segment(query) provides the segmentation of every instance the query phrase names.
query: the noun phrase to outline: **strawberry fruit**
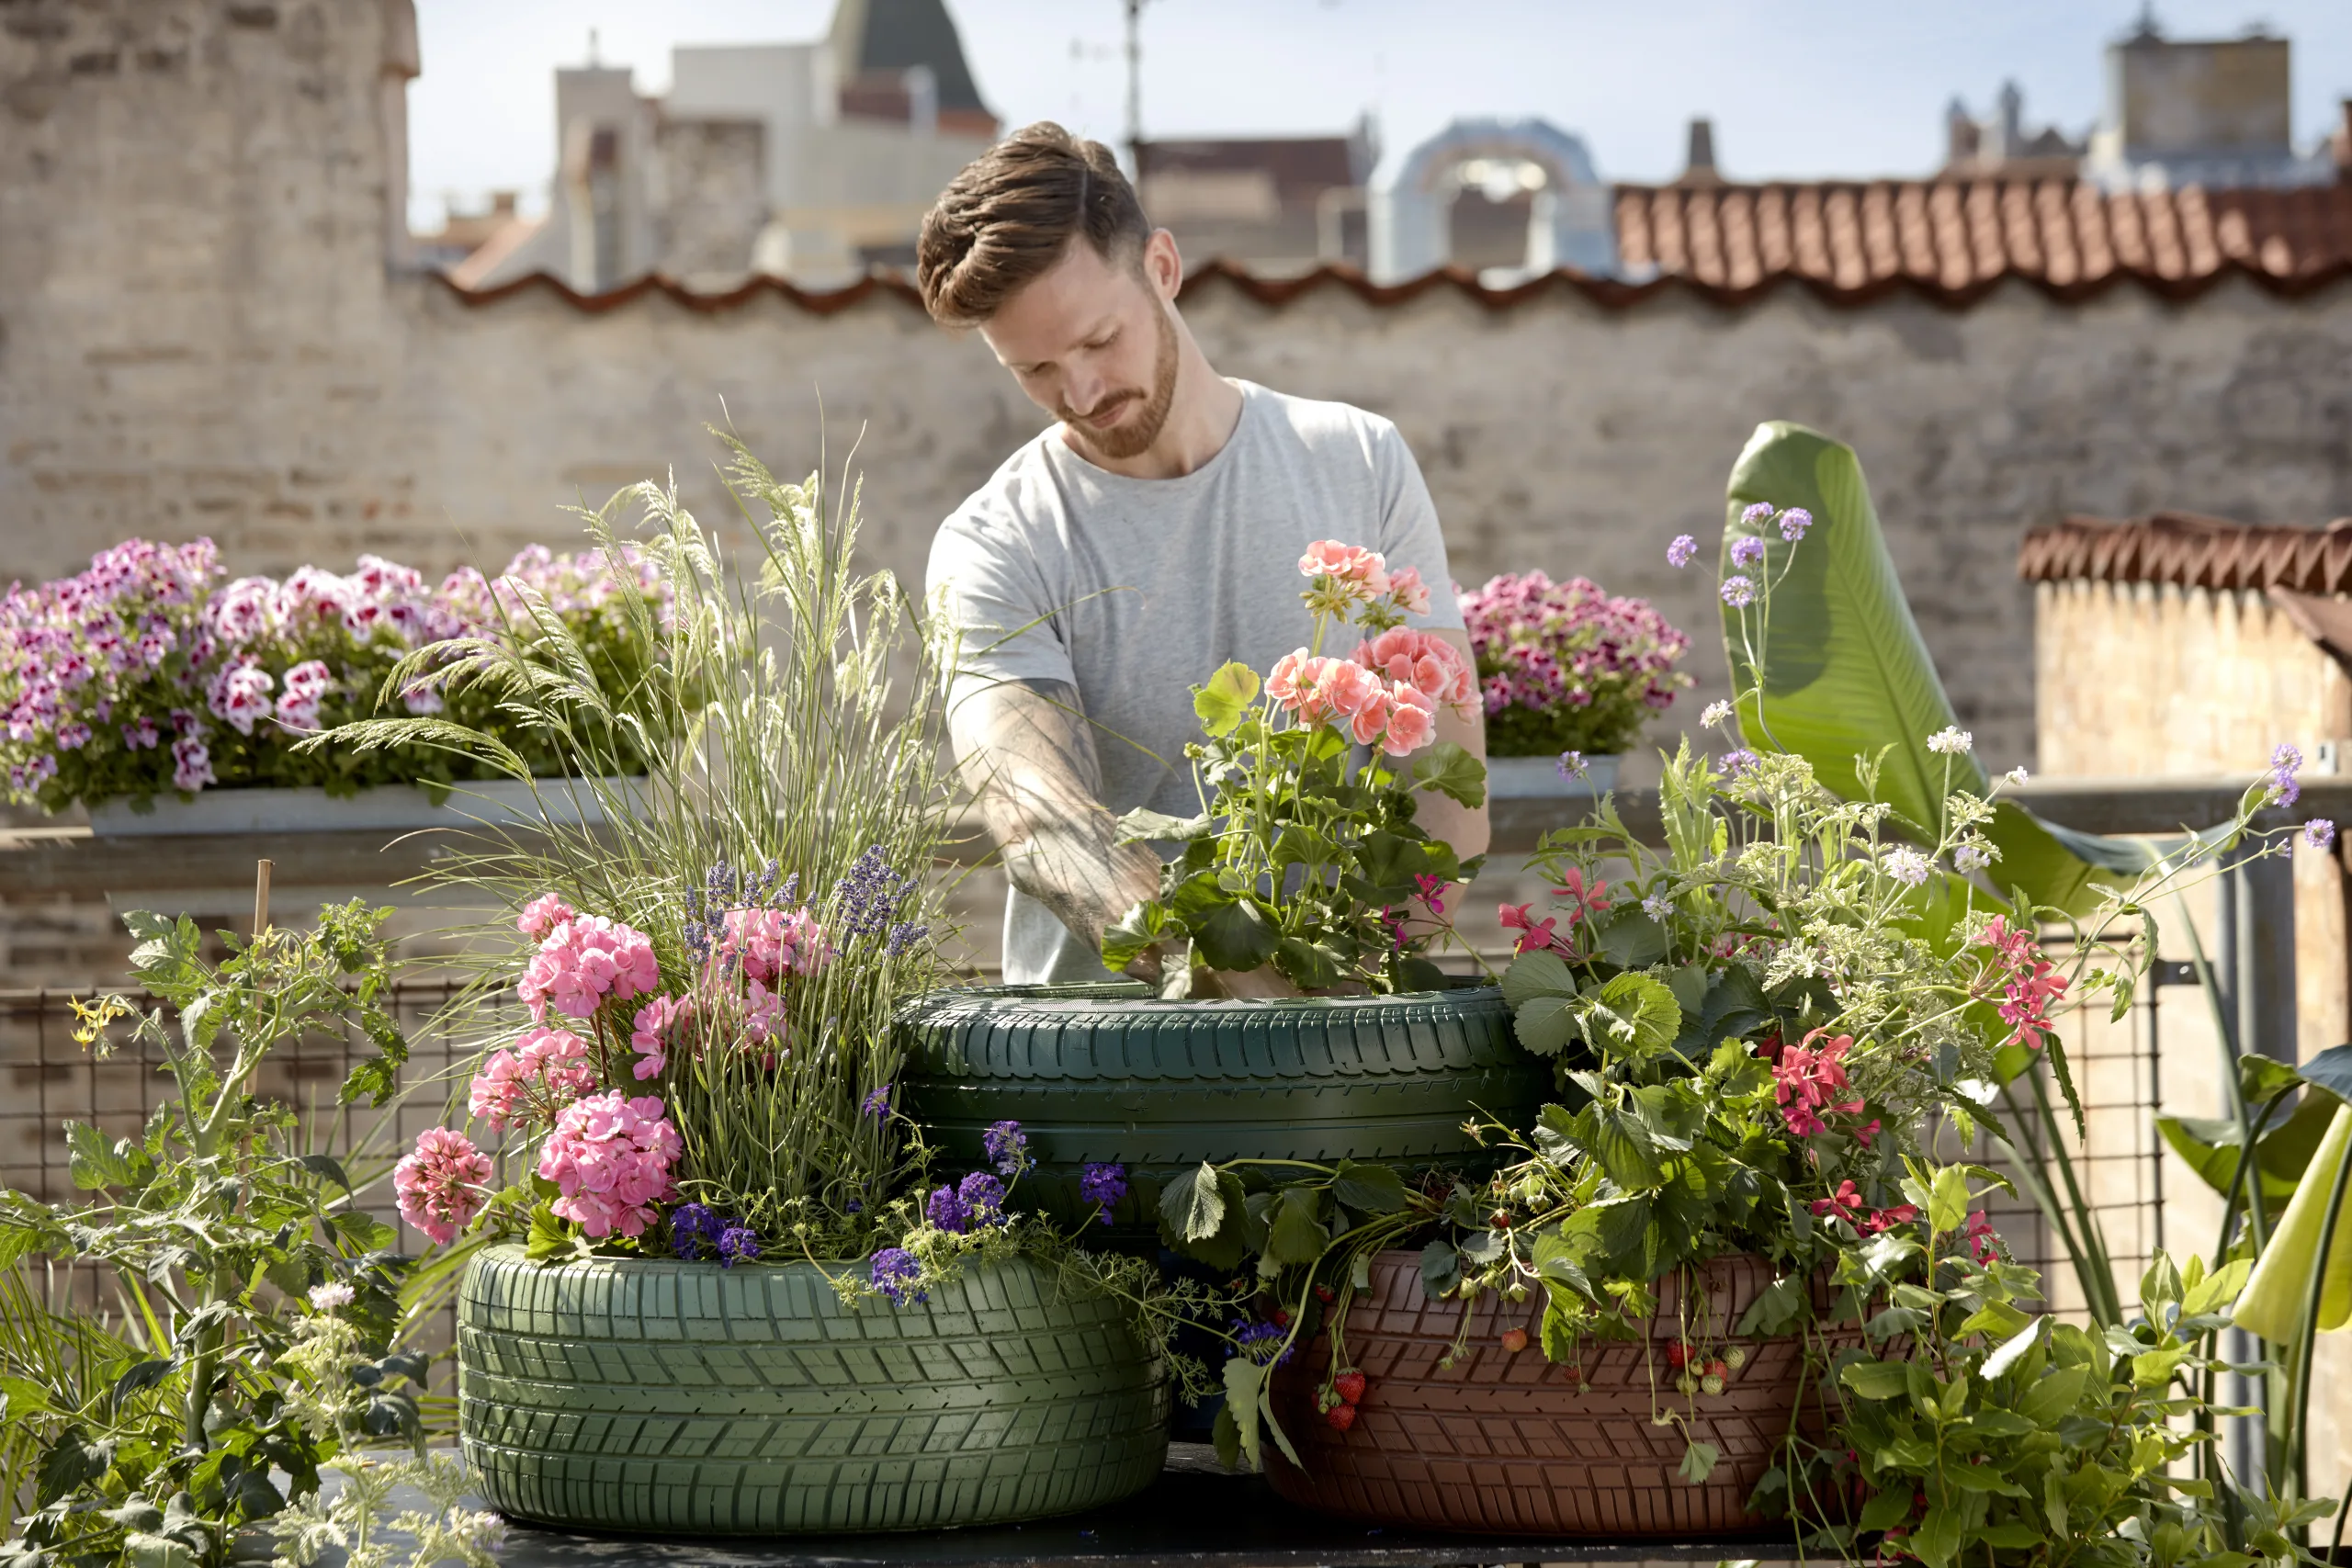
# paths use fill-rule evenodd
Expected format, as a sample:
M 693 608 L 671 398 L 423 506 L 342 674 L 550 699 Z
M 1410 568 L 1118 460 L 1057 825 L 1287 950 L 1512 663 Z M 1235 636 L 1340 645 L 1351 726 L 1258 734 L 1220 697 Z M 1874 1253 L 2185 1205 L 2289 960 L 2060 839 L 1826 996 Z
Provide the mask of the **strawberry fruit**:
M 1362 1371 L 1351 1370 L 1338 1374 L 1332 1380 L 1333 1389 L 1347 1404 L 1351 1406 L 1361 1403 L 1367 1390 L 1368 1381 Z
M 1342 1403 L 1332 1407 L 1325 1416 L 1325 1420 L 1335 1430 L 1344 1433 L 1351 1427 L 1358 1416 L 1357 1407 L 1351 1403 Z
M 1516 1354 L 1525 1349 L 1529 1342 L 1529 1336 L 1523 1328 L 1514 1327 L 1505 1331 L 1500 1337 L 1503 1348 L 1508 1352 Z

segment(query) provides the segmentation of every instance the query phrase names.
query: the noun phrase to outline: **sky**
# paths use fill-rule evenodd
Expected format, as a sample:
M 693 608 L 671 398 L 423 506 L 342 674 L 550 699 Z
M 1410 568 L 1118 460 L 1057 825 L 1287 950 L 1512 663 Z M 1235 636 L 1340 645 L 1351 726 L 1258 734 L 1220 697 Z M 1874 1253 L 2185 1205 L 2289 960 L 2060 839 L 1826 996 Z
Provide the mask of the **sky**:
M 1339 133 L 1368 111 L 1393 157 L 1461 116 L 1537 116 L 1584 138 L 1604 180 L 1657 181 L 1681 170 L 1690 118 L 1713 118 L 1718 164 L 1730 178 L 1920 175 L 1941 161 L 1944 109 L 1956 95 L 1983 116 L 2007 78 L 2022 87 L 2028 127 L 2052 123 L 2077 135 L 2099 117 L 2104 45 L 2134 24 L 2142 0 L 1984 0 L 1933 7 L 1915 0 L 1148 0 L 1142 21 L 1142 115 L 1147 136 Z M 476 208 L 497 187 L 522 190 L 526 212 L 539 208 L 555 162 L 552 72 L 588 61 L 591 28 L 603 63 L 632 66 L 640 93 L 664 91 L 673 44 L 802 41 L 824 32 L 833 0 L 417 0 L 424 74 L 410 85 L 412 220 L 436 227 L 446 198 Z M 1109 141 L 1123 136 L 1122 0 L 948 0 L 984 99 L 1008 126 L 1048 118 Z M 2236 37 L 2257 22 L 2294 42 L 2293 123 L 2299 147 L 2326 133 L 2352 92 L 2352 4 L 2345 0 L 2161 0 L 2155 18 L 2172 38 Z

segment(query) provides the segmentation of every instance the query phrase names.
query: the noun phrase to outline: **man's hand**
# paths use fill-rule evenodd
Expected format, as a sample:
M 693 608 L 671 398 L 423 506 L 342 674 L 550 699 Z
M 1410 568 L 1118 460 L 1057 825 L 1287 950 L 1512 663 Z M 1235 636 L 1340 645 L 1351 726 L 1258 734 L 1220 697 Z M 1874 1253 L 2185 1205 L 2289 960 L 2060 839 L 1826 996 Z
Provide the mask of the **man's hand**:
M 998 684 L 956 705 L 950 716 L 951 736 L 960 768 L 1017 889 L 1046 906 L 1079 941 L 1099 949 L 1102 932 L 1137 902 L 1158 896 L 1162 863 L 1147 844 L 1117 844 L 1115 820 L 1101 801 L 1101 771 L 1094 742 L 1076 689 L 1065 682 L 1041 682 Z M 1155 956 L 1148 954 L 1130 968 L 1147 967 L 1157 973 Z

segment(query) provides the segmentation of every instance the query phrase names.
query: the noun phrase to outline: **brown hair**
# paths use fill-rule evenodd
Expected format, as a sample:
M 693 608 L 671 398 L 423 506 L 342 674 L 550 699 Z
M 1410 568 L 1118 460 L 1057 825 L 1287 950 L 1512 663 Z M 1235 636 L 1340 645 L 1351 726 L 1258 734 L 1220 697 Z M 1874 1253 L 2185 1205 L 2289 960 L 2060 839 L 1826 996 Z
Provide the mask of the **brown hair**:
M 1073 235 L 1082 234 L 1105 261 L 1137 257 L 1151 231 L 1136 196 L 1109 148 L 1097 141 L 1079 140 L 1056 122 L 1042 121 L 1014 131 L 960 171 L 922 220 L 918 247 L 918 283 L 927 308 L 935 320 L 953 326 L 986 322 L 1020 288 L 1044 273 L 1061 256 Z

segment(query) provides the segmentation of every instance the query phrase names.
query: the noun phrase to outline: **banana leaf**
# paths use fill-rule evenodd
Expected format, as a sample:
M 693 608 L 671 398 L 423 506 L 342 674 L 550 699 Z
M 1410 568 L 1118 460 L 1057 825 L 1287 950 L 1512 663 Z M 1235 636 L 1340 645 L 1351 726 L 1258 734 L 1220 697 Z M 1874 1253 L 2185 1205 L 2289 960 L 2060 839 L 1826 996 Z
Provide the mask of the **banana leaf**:
M 1744 739 L 1752 748 L 1803 755 L 1825 787 L 1851 800 L 1863 795 L 1858 764 L 1885 750 L 1877 796 L 1894 808 L 1906 835 L 1930 842 L 1940 833 L 1949 792 L 1987 793 L 1990 780 L 1973 755 L 1929 752 L 1926 740 L 1958 721 L 1897 579 L 1856 452 L 1813 430 L 1788 421 L 1760 423 L 1731 472 L 1723 569 L 1773 582 L 1769 628 L 1760 608 L 1724 608 L 1724 626 Z M 2142 844 L 2064 829 L 2005 800 L 1983 831 L 2001 854 L 1992 879 L 2034 902 L 2080 915 L 2091 910 L 2103 887 L 2124 886 L 2154 858 Z M 1814 520 L 1801 543 L 1787 542 L 1773 523 L 1742 524 L 1741 513 L 1755 502 L 1806 509 Z M 1729 554 L 1736 542 L 1753 536 L 1767 547 L 1761 568 L 1734 568 Z

